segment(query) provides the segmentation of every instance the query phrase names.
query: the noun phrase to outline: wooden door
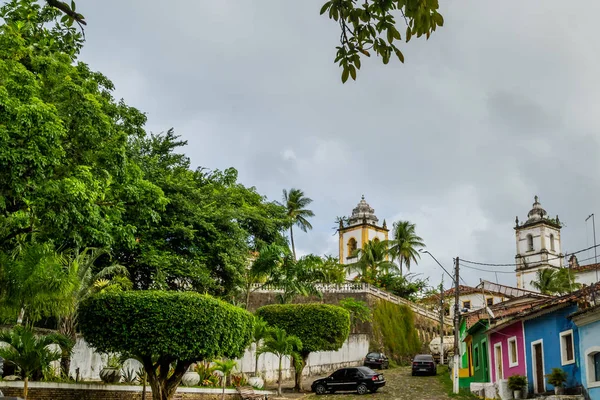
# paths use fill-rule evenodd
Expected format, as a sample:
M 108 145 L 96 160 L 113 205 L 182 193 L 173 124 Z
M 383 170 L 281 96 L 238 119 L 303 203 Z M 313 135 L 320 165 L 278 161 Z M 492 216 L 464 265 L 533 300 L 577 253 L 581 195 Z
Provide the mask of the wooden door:
M 543 363 L 543 348 L 542 343 L 537 343 L 533 345 L 534 361 L 535 370 L 534 373 L 535 393 L 541 393 L 545 392 L 544 372 Z
M 503 372 L 503 363 L 502 348 L 500 344 L 496 344 L 494 348 L 495 350 L 495 365 L 496 381 L 498 381 L 504 379 Z
M 481 345 L 481 353 L 482 357 L 481 364 L 483 371 L 484 382 L 486 382 L 489 380 L 488 363 L 487 346 L 487 342 L 483 341 Z

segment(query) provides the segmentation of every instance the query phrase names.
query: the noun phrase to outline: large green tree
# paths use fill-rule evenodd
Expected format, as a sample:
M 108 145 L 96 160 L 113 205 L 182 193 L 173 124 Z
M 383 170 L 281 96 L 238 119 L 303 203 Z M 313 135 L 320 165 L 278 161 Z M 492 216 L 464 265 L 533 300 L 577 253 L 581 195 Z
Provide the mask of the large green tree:
M 283 205 L 287 211 L 287 215 L 290 221 L 290 238 L 294 260 L 297 260 L 293 232 L 293 226 L 295 225 L 305 232 L 312 229 L 312 226 L 307 219 L 314 216 L 313 210 L 305 208 L 312 203 L 312 199 L 305 196 L 304 192 L 299 189 L 293 188 L 288 191 L 284 188 L 283 193 Z
M 349 272 L 358 272 L 358 277 L 362 282 L 369 283 L 375 283 L 379 274 L 386 273 L 397 270 L 397 266 L 392 262 L 388 260 L 388 249 L 386 241 L 372 240 L 365 243 L 362 248 L 358 248 L 352 255 L 353 257 L 357 257 L 357 261 L 346 266 Z
M 384 64 L 388 64 L 391 57 L 395 55 L 403 64 L 404 56 L 397 44 L 404 40 L 408 42 L 413 36 L 420 37 L 424 35 L 428 40 L 437 27 L 443 26 L 444 20 L 439 11 L 439 1 L 435 0 L 328 0 L 323 5 L 319 13 L 326 14 L 340 26 L 340 44 L 336 47 L 337 51 L 335 60 L 342 68 L 342 82 L 346 82 L 349 77 L 356 79 L 357 71 L 361 66 L 361 56 L 370 57 L 371 51 L 381 58 Z M 76 22 L 82 27 L 86 24 L 84 16 L 76 11 L 74 1 L 70 5 L 59 0 L 46 0 L 48 4 L 62 11 L 65 15 L 63 20 L 68 23 Z M 405 25 L 398 24 L 398 20 L 403 21 Z
M 283 329 L 288 334 L 297 336 L 302 343 L 302 348 L 299 352 L 302 358 L 302 365 L 297 364 L 295 380 L 295 390 L 301 390 L 303 369 L 311 352 L 339 350 L 347 339 L 350 331 L 350 313 L 342 307 L 332 305 L 310 304 L 295 304 L 269 305 L 259 308 L 255 314 L 266 321 L 269 325 Z
M 419 249 L 425 247 L 425 245 L 422 238 L 416 234 L 416 225 L 407 221 L 398 221 L 393 224 L 392 239 L 388 241 L 389 253 L 392 256 L 393 260 L 398 260 L 400 271 L 400 276 L 404 265 L 409 272 L 412 263 L 416 264 L 420 258 Z
M 88 343 L 99 351 L 109 353 L 115 352 L 129 354 L 142 362 L 152 389 L 153 400 L 168 400 L 172 398 L 184 374 L 192 363 L 204 360 L 212 360 L 219 357 L 234 358 L 241 356 L 252 340 L 254 316 L 242 309 L 209 296 L 189 292 L 185 293 L 172 291 L 125 291 L 101 293 L 88 298 L 81 304 L 79 312 L 79 325 L 84 337 Z
M 574 272 L 568 268 L 560 268 L 556 269 L 552 268 L 545 268 L 537 271 L 535 279 L 530 282 L 532 286 L 543 294 L 552 295 L 563 295 L 572 292 L 581 288 L 581 284 L 576 282 Z

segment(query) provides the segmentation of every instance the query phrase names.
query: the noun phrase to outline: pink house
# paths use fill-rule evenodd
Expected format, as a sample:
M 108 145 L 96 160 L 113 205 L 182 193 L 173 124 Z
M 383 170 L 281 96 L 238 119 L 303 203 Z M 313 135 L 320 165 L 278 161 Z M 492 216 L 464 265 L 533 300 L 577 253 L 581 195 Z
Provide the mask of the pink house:
M 524 343 L 524 331 L 522 321 L 509 321 L 492 327 L 487 331 L 489 338 L 490 371 L 491 375 L 491 381 L 496 382 L 500 380 L 505 380 L 514 374 L 526 375 L 526 365 Z

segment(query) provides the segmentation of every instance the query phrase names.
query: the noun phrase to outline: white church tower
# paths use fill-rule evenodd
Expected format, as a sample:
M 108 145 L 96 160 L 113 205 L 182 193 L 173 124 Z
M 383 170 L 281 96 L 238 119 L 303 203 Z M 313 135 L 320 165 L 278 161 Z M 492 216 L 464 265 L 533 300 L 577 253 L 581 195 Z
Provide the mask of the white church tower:
M 374 213 L 374 209 L 366 202 L 363 195 L 359 203 L 353 210 L 351 215 L 345 224 L 340 220 L 338 229 L 339 237 L 339 262 L 342 264 L 351 264 L 357 261 L 357 258 L 352 255 L 357 248 L 363 248 L 364 244 L 371 240 L 379 240 L 381 241 L 388 240 L 388 230 L 384 219 L 382 226 L 378 225 L 378 219 Z M 354 278 L 349 276 L 348 279 Z
M 525 223 L 520 224 L 517 216 L 515 229 L 517 254 L 515 258 L 517 266 L 516 267 L 517 287 L 523 289 L 537 291 L 531 284 L 531 281 L 536 280 L 536 275 L 538 270 L 546 268 L 558 268 L 563 266 L 563 256 L 561 252 L 561 242 L 560 233 L 561 225 L 557 214 L 556 219 L 548 218 L 547 212 L 542 208 L 537 195 L 532 208 L 528 214 L 528 218 Z

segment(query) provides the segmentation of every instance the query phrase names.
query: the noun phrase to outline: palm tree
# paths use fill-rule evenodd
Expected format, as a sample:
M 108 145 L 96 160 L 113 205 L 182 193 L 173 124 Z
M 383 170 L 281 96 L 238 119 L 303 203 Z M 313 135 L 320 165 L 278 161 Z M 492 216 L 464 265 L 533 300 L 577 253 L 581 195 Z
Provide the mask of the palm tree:
M 314 200 L 304 196 L 304 192 L 299 189 L 292 188 L 289 192 L 284 189 L 283 192 L 283 198 L 284 202 L 282 206 L 286 207 L 287 215 L 291 222 L 290 229 L 290 238 L 294 260 L 297 260 L 296 255 L 293 231 L 293 225 L 295 225 L 305 232 L 313 228 L 307 218 L 315 216 L 314 215 L 313 211 L 305 208 Z
M 237 365 L 237 362 L 234 360 L 218 360 L 214 361 L 215 365 L 215 370 L 219 371 L 223 373 L 223 377 L 222 388 L 223 388 L 222 395 L 222 400 L 224 400 L 225 396 L 225 391 L 226 383 L 231 373 Z
M 271 328 L 267 336 L 264 340 L 263 345 L 259 350 L 259 354 L 268 353 L 275 354 L 278 358 L 278 396 L 282 396 L 282 361 L 284 357 L 289 357 L 297 360 L 301 360 L 301 357 L 298 352 L 302 349 L 302 344 L 299 338 L 292 335 L 288 335 L 282 328 Z
M 23 396 L 25 400 L 27 399 L 28 391 L 28 382 L 34 373 L 41 371 L 47 373 L 49 370 L 51 362 L 61 359 L 62 350 L 52 350 L 48 347 L 54 344 L 58 345 L 62 348 L 71 346 L 69 339 L 62 335 L 58 334 L 53 334 L 36 336 L 30 327 L 17 326 L 11 330 L 0 332 L 0 343 L 4 344 L 0 349 L 0 355 L 5 361 L 13 364 L 21 370 L 22 378 L 24 379 Z
M 392 239 L 388 241 L 389 247 L 389 253 L 392 257 L 392 260 L 399 260 L 400 275 L 402 275 L 403 264 L 410 271 L 411 262 L 417 264 L 420 257 L 418 249 L 425 247 L 425 245 L 422 238 L 415 233 L 415 224 L 413 224 L 408 221 L 398 221 L 393 224 Z
M 105 250 L 94 248 L 87 248 L 82 251 L 76 250 L 69 252 L 63 253 L 64 265 L 72 282 L 67 296 L 69 300 L 66 308 L 59 319 L 58 332 L 68 337 L 74 344 L 76 340 L 77 316 L 79 305 L 92 294 L 101 291 L 126 289 L 131 287 L 131 283 L 128 278 L 128 270 L 123 266 L 114 264 L 106 267 L 96 274 L 93 273 L 93 267 L 100 256 L 107 254 Z M 70 365 L 70 352 L 65 352 L 61 359 L 61 368 L 64 376 L 68 376 Z
M 315 269 L 316 265 L 315 257 L 319 258 L 318 256 L 308 255 L 297 261 L 293 260 L 288 254 L 282 261 L 280 266 L 272 273 L 271 282 L 280 289 L 282 289 L 282 293 L 277 293 L 277 299 L 282 305 L 291 302 L 297 296 L 314 296 L 321 297 L 322 293 L 318 289 L 316 285 L 319 281 L 320 275 Z
M 363 247 L 356 249 L 352 256 L 354 257 L 358 257 L 358 261 L 347 266 L 349 272 L 358 272 L 361 280 L 366 283 L 373 283 L 379 273 L 388 273 L 391 271 L 396 271 L 398 268 L 394 263 L 387 260 L 386 257 L 388 253 L 387 244 L 386 242 L 376 240 L 372 240 L 365 243 Z
M 256 347 L 255 362 L 255 376 L 258 376 L 258 364 L 261 353 L 260 354 L 258 350 L 260 341 L 264 339 L 267 335 L 269 331 L 269 327 L 266 321 L 259 317 L 255 318 L 255 323 L 253 333 L 253 341 Z
M 250 300 L 250 296 L 252 292 L 258 289 L 258 287 L 253 287 L 256 283 L 260 287 L 270 283 L 269 278 L 272 274 L 282 263 L 282 261 L 289 252 L 288 246 L 281 246 L 277 244 L 265 244 L 260 247 L 259 251 L 254 254 L 250 264 L 246 269 L 244 273 L 245 307 L 248 310 Z
M 551 295 L 554 294 L 566 294 L 571 292 L 580 288 L 581 284 L 575 282 L 574 272 L 568 268 L 561 268 L 557 269 L 545 268 L 537 271 L 535 280 L 531 281 L 531 285 L 543 294 Z

